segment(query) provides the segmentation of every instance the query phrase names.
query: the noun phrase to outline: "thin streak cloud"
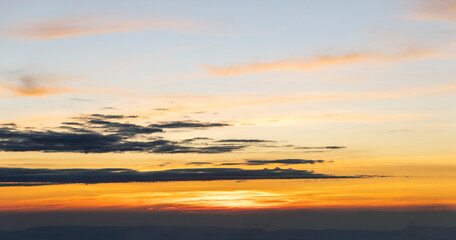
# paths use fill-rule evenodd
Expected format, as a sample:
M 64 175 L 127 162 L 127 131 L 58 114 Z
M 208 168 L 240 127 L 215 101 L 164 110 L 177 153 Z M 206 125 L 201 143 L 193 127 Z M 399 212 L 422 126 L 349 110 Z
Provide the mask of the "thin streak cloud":
M 65 19 L 54 19 L 24 24 L 2 32 L 2 35 L 27 39 L 38 40 L 56 39 L 60 38 L 77 37 L 100 34 L 101 34 L 136 31 L 153 29 L 154 30 L 166 30 L 184 32 L 193 31 L 197 25 L 193 22 L 175 21 L 149 21 L 145 20 L 123 21 L 105 18 L 69 18 Z
M 400 61 L 425 57 L 433 54 L 433 51 L 419 50 L 412 49 L 398 54 L 389 55 L 371 54 L 361 53 L 349 54 L 338 56 L 326 55 L 302 60 L 290 59 L 268 62 L 254 62 L 223 67 L 218 67 L 207 65 L 201 65 L 201 67 L 215 76 L 232 76 L 246 74 L 267 72 L 280 71 L 303 71 L 323 69 L 338 66 L 354 63 L 375 62 L 381 62 Z
M 193 95 L 195 94 L 163 95 L 151 98 L 154 100 L 156 99 L 172 101 L 180 104 L 178 108 L 174 108 L 172 112 L 182 112 L 194 110 L 208 110 L 224 108 L 225 109 L 230 108 L 243 107 L 251 105 L 273 105 L 293 103 L 315 102 L 350 101 L 385 100 L 394 99 L 419 98 L 454 94 L 456 91 L 456 82 L 448 82 L 446 83 L 415 85 L 392 89 L 375 89 L 363 91 L 339 92 L 304 92 L 297 94 L 272 95 L 248 94 Z M 188 103 L 191 99 L 193 105 L 189 106 Z
M 245 160 L 245 162 L 232 162 L 219 164 L 222 166 L 237 165 L 259 165 L 278 164 L 286 165 L 307 164 L 325 163 L 325 160 L 319 160 L 299 159 L 278 159 L 274 160 Z

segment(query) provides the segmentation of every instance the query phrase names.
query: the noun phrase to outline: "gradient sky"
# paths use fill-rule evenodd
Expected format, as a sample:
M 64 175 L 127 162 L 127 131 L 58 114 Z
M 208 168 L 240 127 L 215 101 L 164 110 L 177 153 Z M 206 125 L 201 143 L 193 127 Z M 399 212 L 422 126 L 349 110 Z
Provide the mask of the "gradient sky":
M 448 211 L 456 209 L 456 180 L 456 79 L 456 0 L 310 1 L 0 1 L 0 133 L 0 211 L 10 213 L 37 211 L 66 211 L 203 212 L 222 212 L 281 210 L 367 210 L 390 211 L 429 210 Z

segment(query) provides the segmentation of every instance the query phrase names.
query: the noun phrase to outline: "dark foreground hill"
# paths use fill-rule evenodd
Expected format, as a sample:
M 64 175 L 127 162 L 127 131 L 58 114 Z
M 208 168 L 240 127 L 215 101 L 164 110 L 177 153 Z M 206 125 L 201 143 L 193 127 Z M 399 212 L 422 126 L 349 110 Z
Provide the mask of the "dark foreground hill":
M 0 240 L 456 240 L 456 228 L 418 227 L 406 229 L 402 231 L 365 231 L 343 230 L 288 230 L 266 231 L 255 229 L 244 229 L 209 227 L 97 227 L 75 226 L 54 226 L 50 227 L 41 227 L 31 228 L 20 231 L 0 231 Z

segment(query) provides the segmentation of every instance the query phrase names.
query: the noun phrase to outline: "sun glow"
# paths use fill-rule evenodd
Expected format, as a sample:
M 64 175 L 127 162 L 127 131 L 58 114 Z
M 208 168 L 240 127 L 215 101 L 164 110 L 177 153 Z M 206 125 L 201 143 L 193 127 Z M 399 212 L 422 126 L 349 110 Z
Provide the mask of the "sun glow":
M 272 193 L 257 191 L 202 191 L 204 192 L 199 192 L 189 193 L 190 196 L 181 198 L 174 201 L 175 204 L 203 206 L 215 208 L 264 208 L 283 205 L 289 202 L 285 199 L 282 199 L 280 194 L 276 194 Z

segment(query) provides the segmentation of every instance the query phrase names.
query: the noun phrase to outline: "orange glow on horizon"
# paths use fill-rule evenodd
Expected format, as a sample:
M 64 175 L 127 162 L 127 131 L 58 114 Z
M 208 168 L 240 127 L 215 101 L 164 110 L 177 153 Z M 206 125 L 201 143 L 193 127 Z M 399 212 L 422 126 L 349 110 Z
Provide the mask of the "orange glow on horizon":
M 85 210 L 121 211 L 135 211 L 220 212 L 308 209 L 323 210 L 331 209 L 338 210 L 407 210 L 416 209 L 449 210 L 456 209 L 456 191 L 442 188 L 441 183 L 450 179 L 442 179 L 438 182 L 431 183 L 426 179 L 418 180 L 391 178 L 380 178 L 378 179 L 361 179 L 317 181 L 311 180 L 259 180 L 235 183 L 235 181 L 152 183 L 128 183 L 87 185 L 83 184 L 53 185 L 28 187 L 26 192 L 23 187 L 4 187 L 0 193 L 0 211 L 5 212 L 38 211 L 62 211 Z M 409 191 L 402 191 L 405 187 Z

